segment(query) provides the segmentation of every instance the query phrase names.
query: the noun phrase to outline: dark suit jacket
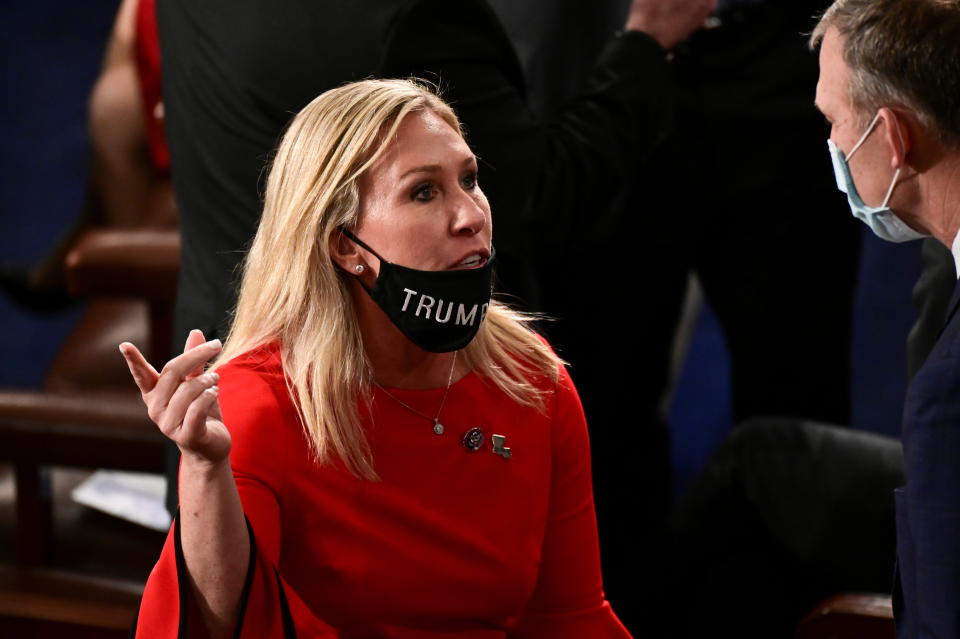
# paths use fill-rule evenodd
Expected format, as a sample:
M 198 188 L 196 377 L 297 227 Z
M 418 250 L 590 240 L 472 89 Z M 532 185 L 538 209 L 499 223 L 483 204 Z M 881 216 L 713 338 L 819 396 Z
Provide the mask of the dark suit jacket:
M 908 369 L 908 379 L 912 379 L 919 370 L 936 343 L 942 331 L 951 294 L 957 282 L 957 275 L 951 251 L 934 238 L 928 238 L 923 241 L 921 256 L 922 260 L 922 271 L 912 291 L 912 300 L 917 316 L 908 336 L 906 349 Z
M 953 296 L 948 306 L 947 321 L 931 353 L 909 385 L 904 409 L 903 434 L 905 486 L 896 490 L 897 536 L 897 579 L 894 602 L 899 637 L 944 639 L 960 637 L 960 315 L 957 311 L 960 303 L 960 285 L 955 285 Z

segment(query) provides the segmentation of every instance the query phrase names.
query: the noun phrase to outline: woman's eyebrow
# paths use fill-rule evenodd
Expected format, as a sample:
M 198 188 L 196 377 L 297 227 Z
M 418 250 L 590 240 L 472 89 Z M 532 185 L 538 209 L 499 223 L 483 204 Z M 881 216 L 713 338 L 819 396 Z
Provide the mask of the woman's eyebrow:
M 409 175 L 416 173 L 432 173 L 440 171 L 442 167 L 438 164 L 432 164 L 430 165 L 424 165 L 412 168 L 406 171 L 400 176 L 399 180 L 402 180 Z
M 439 164 L 431 164 L 427 165 L 423 165 L 411 168 L 399 176 L 398 181 L 402 180 L 411 174 L 420 173 L 434 173 L 442 170 L 442 166 Z M 467 166 L 476 163 L 478 160 L 476 156 L 471 154 L 471 155 L 465 157 L 461 163 L 461 166 Z

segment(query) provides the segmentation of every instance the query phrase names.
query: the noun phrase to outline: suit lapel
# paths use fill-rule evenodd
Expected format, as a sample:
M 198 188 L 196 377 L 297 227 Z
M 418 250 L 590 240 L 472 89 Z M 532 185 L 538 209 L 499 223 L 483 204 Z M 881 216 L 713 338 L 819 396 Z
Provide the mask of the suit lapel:
M 952 296 L 948 305 L 948 310 L 943 325 L 939 331 L 937 339 L 941 336 L 953 317 L 955 315 L 960 304 L 960 281 L 958 281 L 954 288 Z

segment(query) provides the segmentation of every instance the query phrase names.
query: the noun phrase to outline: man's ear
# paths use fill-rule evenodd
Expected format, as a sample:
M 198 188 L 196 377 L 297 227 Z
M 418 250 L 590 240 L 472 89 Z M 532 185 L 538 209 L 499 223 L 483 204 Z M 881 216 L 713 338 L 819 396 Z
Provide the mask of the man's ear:
M 890 156 L 891 168 L 895 170 L 904 168 L 907 156 L 911 150 L 913 142 L 911 130 L 906 115 L 883 106 L 879 111 L 881 132 Z
M 357 273 L 356 268 L 358 264 L 364 265 L 363 259 L 359 252 L 357 245 L 353 242 L 338 229 L 329 235 L 329 252 L 334 262 L 342 269 L 348 273 L 354 274 Z

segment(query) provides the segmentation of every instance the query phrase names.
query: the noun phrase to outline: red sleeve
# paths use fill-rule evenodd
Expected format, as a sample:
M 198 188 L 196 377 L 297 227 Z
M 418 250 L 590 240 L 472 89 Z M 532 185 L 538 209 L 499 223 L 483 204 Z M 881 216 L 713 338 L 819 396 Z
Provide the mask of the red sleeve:
M 548 519 L 542 550 L 542 559 L 536 590 L 512 638 L 595 639 L 629 639 L 630 635 L 617 618 L 603 594 L 597 533 L 592 488 L 589 442 L 585 418 L 579 398 L 566 370 L 562 369 L 555 395 L 551 424 L 552 452 L 551 490 Z
M 228 364 L 219 371 L 221 410 L 232 437 L 231 464 L 246 518 L 250 537 L 249 566 L 241 600 L 236 637 L 243 639 L 287 639 L 298 636 L 331 639 L 338 636 L 335 630 L 316 618 L 284 580 L 277 569 L 281 546 L 280 505 L 282 501 L 282 471 L 286 442 L 283 436 L 284 428 L 289 429 L 292 408 L 281 379 L 278 385 L 260 371 Z M 159 560 L 148 579 L 135 628 L 135 639 L 186 639 L 206 637 L 205 628 L 186 576 L 177 517 L 173 523 Z

